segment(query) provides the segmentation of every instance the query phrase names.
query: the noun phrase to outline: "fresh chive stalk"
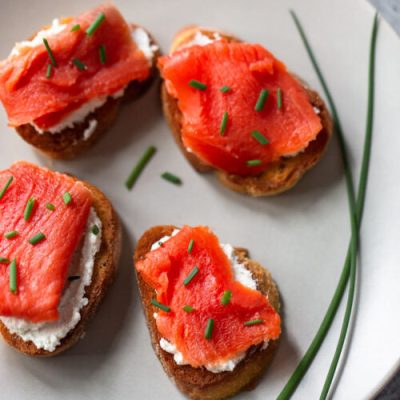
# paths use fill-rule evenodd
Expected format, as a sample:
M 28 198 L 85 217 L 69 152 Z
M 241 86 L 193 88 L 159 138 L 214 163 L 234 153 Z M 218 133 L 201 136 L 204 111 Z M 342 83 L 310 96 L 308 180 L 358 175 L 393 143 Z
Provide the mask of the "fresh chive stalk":
M 51 64 L 55 67 L 57 67 L 57 63 L 50 47 L 46 38 L 43 38 L 43 42 L 48 53 Z
M 202 91 L 206 90 L 207 86 L 207 85 L 199 81 L 195 80 L 190 80 L 188 85 L 194 88 Z
M 12 293 L 16 294 L 17 292 L 17 264 L 16 259 L 13 259 L 9 267 L 9 288 Z
M 255 111 L 260 112 L 262 111 L 269 95 L 269 91 L 266 89 L 262 89 L 260 92 L 258 99 L 255 106 Z
M 47 203 L 46 206 L 47 209 L 51 211 L 55 211 L 55 206 L 51 203 Z
M 190 254 L 192 251 L 195 243 L 194 239 L 191 239 L 188 246 L 188 253 Z
M 34 198 L 30 198 L 27 203 L 24 212 L 24 220 L 27 221 L 31 218 L 32 212 L 35 204 L 35 200 Z
M 245 163 L 249 166 L 258 166 L 262 164 L 262 161 L 258 159 L 254 159 L 256 160 L 249 160 Z
M 231 89 L 229 86 L 226 85 L 222 86 L 219 90 L 221 91 L 219 92 L 226 93 L 228 92 L 232 90 Z
M 189 305 L 185 305 L 183 308 L 184 311 L 188 313 L 190 313 L 194 311 L 193 307 Z
M 214 320 L 210 318 L 209 320 L 208 318 L 207 324 L 204 335 L 207 340 L 209 340 L 211 339 L 214 327 Z
M 223 136 L 225 133 L 227 127 L 228 119 L 228 112 L 225 111 L 222 118 L 220 128 L 220 134 Z
M 198 273 L 199 271 L 199 269 L 196 265 L 189 274 L 183 281 L 183 283 L 186 287 L 189 284 Z
M 10 262 L 10 260 L 9 259 L 4 257 L 0 257 L 0 263 L 3 264 L 9 264 Z
M 262 319 L 253 319 L 255 320 L 251 320 L 244 322 L 245 327 L 246 326 L 249 326 L 263 324 L 264 322 L 264 320 Z
M 182 180 L 177 176 L 169 172 L 164 172 L 161 176 L 164 180 L 168 181 L 176 185 L 180 185 L 182 184 Z
M 14 179 L 13 176 L 10 176 L 3 187 L 0 191 L 0 200 L 1 200 Z
M 70 193 L 69 192 L 65 192 L 63 195 L 63 201 L 65 205 L 67 205 L 71 204 L 72 200 L 72 197 Z
M 103 44 L 99 46 L 99 55 L 100 63 L 104 65 L 106 62 L 106 49 L 104 44 Z
M 6 232 L 4 235 L 4 236 L 6 239 L 10 239 L 14 238 L 19 235 L 18 231 L 14 230 L 12 231 Z
M 28 240 L 29 243 L 34 246 L 35 245 L 36 245 L 45 239 L 47 237 L 41 232 L 39 232 Z
M 51 76 L 53 66 L 50 62 L 47 66 L 46 75 L 46 77 L 48 80 Z
M 81 71 L 83 71 L 87 69 L 87 66 L 80 60 L 76 58 L 72 60 L 72 63 Z
M 224 305 L 228 305 L 230 301 L 232 296 L 232 292 L 228 290 L 229 291 L 224 291 L 223 295 L 221 299 L 221 304 Z
M 270 144 L 267 138 L 259 131 L 256 130 L 251 132 L 251 136 L 256 140 L 262 145 Z
M 156 152 L 156 148 L 153 146 L 149 146 L 145 151 L 141 157 L 138 162 L 134 167 L 131 173 L 125 183 L 125 187 L 126 186 L 128 190 L 131 190 L 138 178 L 141 173 L 147 164 Z
M 280 109 L 282 108 L 282 93 L 281 88 L 278 88 L 277 91 L 277 108 Z
M 105 19 L 106 18 L 104 13 L 103 12 L 99 14 L 95 20 L 89 27 L 86 32 L 86 34 L 91 37 L 100 26 L 104 21 Z
M 151 304 L 152 304 L 156 307 L 166 312 L 170 312 L 171 311 L 170 307 L 167 306 L 161 303 L 160 303 L 155 299 L 151 299 Z
M 100 231 L 99 227 L 95 224 L 94 224 L 91 229 L 91 232 L 96 236 L 98 235 Z
M 80 24 L 76 24 L 71 28 L 71 32 L 75 32 L 79 30 L 80 30 Z

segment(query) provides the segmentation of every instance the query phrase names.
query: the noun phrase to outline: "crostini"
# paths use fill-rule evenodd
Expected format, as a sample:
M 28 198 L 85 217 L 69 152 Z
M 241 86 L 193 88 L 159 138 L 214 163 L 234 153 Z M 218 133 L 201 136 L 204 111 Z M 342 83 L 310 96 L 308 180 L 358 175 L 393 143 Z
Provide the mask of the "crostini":
M 192 399 L 211 400 L 222 399 L 232 396 L 255 382 L 266 368 L 271 360 L 278 343 L 281 331 L 281 321 L 278 313 L 280 307 L 278 290 L 268 271 L 255 261 L 249 258 L 247 250 L 220 243 L 217 237 L 206 226 L 191 227 L 157 226 L 146 231 L 138 242 L 134 257 L 139 289 L 153 348 L 166 372 L 179 389 Z
M 53 20 L 51 25 L 45 27 L 28 40 L 16 44 L 8 58 L 0 63 L 0 98 L 8 115 L 9 125 L 15 128 L 23 139 L 52 158 L 61 159 L 73 158 L 89 148 L 106 132 L 116 118 L 117 112 L 123 100 L 132 100 L 140 96 L 150 85 L 156 74 L 156 61 L 158 54 L 158 46 L 151 35 L 141 26 L 133 24 L 129 25 L 113 5 L 106 4 L 84 13 L 80 16 Z
M 89 183 L 25 162 L 18 162 L 0 173 L 0 332 L 8 344 L 19 351 L 32 356 L 53 356 L 67 350 L 84 335 L 89 320 L 94 314 L 115 277 L 121 244 L 121 232 L 119 220 L 110 203 L 101 191 Z
M 170 54 L 159 58 L 158 65 L 163 81 L 161 94 L 164 113 L 177 143 L 190 163 L 198 172 L 215 172 L 222 184 L 235 191 L 255 196 L 273 195 L 289 189 L 319 160 L 325 149 L 332 133 L 332 120 L 321 97 L 296 76 L 287 71 L 286 66 L 261 45 L 245 43 L 234 37 L 218 31 L 192 26 L 179 32 L 172 43 Z

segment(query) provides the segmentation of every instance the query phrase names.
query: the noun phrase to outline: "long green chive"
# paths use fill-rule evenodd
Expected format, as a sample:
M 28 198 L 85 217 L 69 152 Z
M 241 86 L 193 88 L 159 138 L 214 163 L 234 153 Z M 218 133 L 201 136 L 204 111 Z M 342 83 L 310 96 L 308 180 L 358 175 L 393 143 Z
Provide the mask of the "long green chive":
M 224 291 L 223 295 L 221 299 L 221 304 L 226 305 L 228 305 L 230 301 L 232 296 L 232 292 L 228 290 L 229 291 Z
M 194 239 L 191 239 L 188 246 L 188 251 L 189 255 L 191 253 L 195 242 Z
M 46 75 L 46 77 L 48 80 L 51 76 L 52 69 L 53 67 L 51 63 L 50 62 L 47 66 Z
M 167 306 L 161 303 L 160 303 L 155 299 L 151 299 L 151 304 L 152 304 L 156 307 L 166 312 L 170 312 L 171 311 L 170 307 Z
M 10 262 L 10 260 L 8 258 L 0 257 L 0 263 L 5 264 L 9 264 Z
M 70 193 L 69 192 L 65 192 L 63 195 L 63 201 L 65 205 L 69 205 L 72 201 L 72 197 Z
M 224 135 L 227 127 L 228 119 L 228 112 L 225 111 L 223 114 L 223 115 L 220 127 L 220 134 L 223 135 Z
M 196 265 L 189 274 L 183 281 L 183 283 L 186 287 L 198 273 L 199 271 L 199 269 Z
M 262 111 L 269 95 L 269 91 L 265 89 L 262 89 L 260 92 L 258 99 L 255 106 L 255 111 L 260 112 Z
M 71 28 L 71 32 L 74 32 L 80 30 L 80 24 L 76 24 Z
M 231 89 L 229 86 L 226 85 L 222 86 L 219 90 L 221 91 L 219 92 L 226 93 L 228 92 L 232 90 Z
M 246 326 L 249 326 L 263 324 L 264 322 L 264 320 L 262 319 L 253 319 L 255 320 L 251 320 L 244 322 L 245 327 Z
M 13 259 L 9 267 L 9 288 L 12 293 L 17 293 L 17 264 L 16 259 Z
M 43 42 L 45 46 L 48 53 L 51 64 L 55 67 L 57 67 L 57 63 L 55 59 L 51 49 L 46 38 L 43 38 Z
M 190 80 L 188 85 L 194 88 L 202 91 L 206 90 L 207 86 L 207 85 L 199 81 L 195 80 Z
M 103 44 L 99 46 L 99 54 L 100 62 L 101 64 L 105 64 L 106 62 L 106 52 L 105 45 Z
M 28 241 L 31 245 L 35 245 L 39 243 L 45 239 L 47 237 L 41 232 L 39 232 L 28 240 Z
M 49 203 L 47 203 L 46 206 L 47 209 L 51 211 L 55 211 L 55 206 L 53 204 Z
M 277 108 L 280 109 L 282 108 L 282 93 L 280 88 L 278 88 L 277 91 Z
M 168 181 L 177 185 L 181 185 L 182 184 L 182 180 L 180 178 L 173 174 L 168 172 L 165 172 L 160 176 L 164 179 Z
M 214 327 L 214 320 L 210 318 L 211 319 L 208 319 L 207 325 L 205 330 L 205 334 L 204 335 L 207 340 L 210 340 L 212 336 L 212 334 Z
M 0 191 L 0 200 L 2 199 L 5 193 L 11 184 L 14 178 L 12 177 L 14 176 L 10 176 L 3 187 Z
M 249 166 L 257 166 L 262 164 L 262 161 L 258 159 L 254 159 L 256 160 L 249 160 L 245 163 Z
M 6 239 L 10 239 L 14 238 L 19 235 L 18 231 L 14 230 L 13 231 L 7 232 L 4 234 L 4 236 Z
M 98 235 L 100 231 L 99 227 L 95 224 L 94 224 L 91 229 L 91 232 L 95 235 L 97 236 Z
M 87 69 L 87 67 L 81 60 L 77 59 L 73 59 L 72 62 L 80 71 L 83 71 Z
M 183 308 L 184 311 L 188 313 L 190 313 L 194 311 L 193 307 L 189 305 L 185 305 Z
M 86 31 L 86 33 L 88 36 L 92 36 L 94 33 L 99 27 L 103 22 L 105 19 L 105 15 L 103 12 L 99 14 L 95 20 Z
M 35 204 L 35 200 L 34 198 L 30 198 L 27 203 L 24 212 L 24 220 L 27 221 L 29 220 L 32 214 L 33 209 Z
M 125 183 L 126 188 L 130 190 L 131 190 L 138 178 L 141 173 L 147 164 L 156 152 L 156 148 L 153 146 L 149 146 L 145 151 L 141 157 L 138 162 L 134 167 L 131 173 Z
M 259 131 L 256 130 L 251 132 L 251 136 L 255 139 L 261 144 L 264 145 L 269 144 L 269 142 L 267 138 Z
M 79 280 L 81 277 L 78 275 L 72 275 L 68 277 L 68 281 L 72 281 Z

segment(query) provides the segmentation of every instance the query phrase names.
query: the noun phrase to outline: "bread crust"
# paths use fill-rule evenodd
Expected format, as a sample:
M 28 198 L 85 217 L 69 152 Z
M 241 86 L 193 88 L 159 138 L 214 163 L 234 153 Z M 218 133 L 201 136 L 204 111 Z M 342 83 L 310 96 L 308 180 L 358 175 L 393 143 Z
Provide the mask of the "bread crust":
M 15 128 L 19 135 L 27 142 L 49 157 L 56 159 L 72 159 L 84 152 L 94 145 L 113 124 L 117 116 L 119 108 L 124 102 L 133 101 L 137 99 L 148 90 L 158 75 L 156 65 L 156 61 L 159 55 L 159 51 L 156 51 L 152 60 L 149 77 L 143 81 L 132 81 L 126 89 L 123 96 L 119 98 L 108 97 L 107 102 L 86 116 L 83 121 L 54 134 L 47 132 L 39 133 L 32 124 L 27 124 L 22 125 Z M 158 46 L 152 35 L 140 25 L 130 24 L 132 31 L 138 28 L 142 29 L 150 36 L 150 44 Z M 91 121 L 96 121 L 96 126 L 89 138 L 85 139 L 84 134 Z
M 279 160 L 269 164 L 268 169 L 258 176 L 242 176 L 231 174 L 213 167 L 205 163 L 193 153 L 187 151 L 182 141 L 182 121 L 183 117 L 176 99 L 169 95 L 163 82 L 161 88 L 161 95 L 163 111 L 172 132 L 175 140 L 184 155 L 194 168 L 201 173 L 214 172 L 222 184 L 234 191 L 254 196 L 269 196 L 281 193 L 293 187 L 305 173 L 317 163 L 325 151 L 333 130 L 332 121 L 325 104 L 317 92 L 311 89 L 297 76 L 293 75 L 304 87 L 308 95 L 310 103 L 320 111 L 319 115 L 323 128 L 314 141 L 310 142 L 304 151 L 293 157 L 283 157 Z M 178 32 L 171 46 L 171 52 L 175 51 L 191 41 L 198 31 L 211 38 L 216 34 L 231 42 L 240 42 L 240 40 L 229 34 L 214 30 L 205 29 L 195 26 L 190 26 Z
M 87 324 L 94 315 L 114 280 L 116 275 L 121 250 L 122 236 L 122 232 L 120 222 L 118 217 L 110 202 L 98 188 L 87 182 L 83 182 L 86 187 L 90 190 L 93 196 L 93 206 L 102 223 L 102 233 L 101 246 L 99 251 L 96 255 L 93 271 L 92 282 L 89 286 L 85 288 L 85 296 L 88 300 L 88 304 L 80 310 L 81 318 L 79 322 L 68 334 L 61 342 L 59 346 L 52 352 L 42 349 L 38 349 L 33 342 L 29 341 L 26 342 L 16 334 L 11 334 L 7 327 L 0 320 L 0 332 L 7 343 L 19 351 L 28 355 L 45 357 L 57 355 L 67 350 L 81 339 L 85 332 Z
M 139 291 L 153 348 L 165 371 L 170 378 L 182 392 L 192 399 L 205 400 L 216 400 L 228 398 L 245 389 L 253 388 L 271 361 L 278 345 L 279 339 L 270 342 L 266 349 L 261 349 L 261 346 L 253 346 L 244 360 L 240 362 L 232 372 L 213 373 L 203 368 L 194 368 L 189 365 L 180 366 L 176 364 L 172 355 L 162 350 L 159 344 L 161 337 L 158 331 L 153 314 L 158 310 L 151 305 L 150 300 L 155 296 L 155 292 L 142 278 L 135 268 Z M 257 282 L 257 289 L 269 298 L 271 304 L 278 313 L 280 305 L 278 289 L 269 272 L 258 263 L 248 257 L 248 250 L 241 248 L 235 248 L 235 253 L 238 258 L 252 273 L 253 277 Z M 146 231 L 139 240 L 135 251 L 134 260 L 135 264 L 144 258 L 151 249 L 151 245 L 164 236 L 170 235 L 176 227 L 172 226 L 156 226 Z

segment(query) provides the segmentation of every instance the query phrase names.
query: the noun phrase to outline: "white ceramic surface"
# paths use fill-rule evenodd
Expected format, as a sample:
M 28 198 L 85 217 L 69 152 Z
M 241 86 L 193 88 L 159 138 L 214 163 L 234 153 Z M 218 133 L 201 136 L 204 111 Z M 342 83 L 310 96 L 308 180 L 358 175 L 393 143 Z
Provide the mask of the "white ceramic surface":
M 83 340 L 69 352 L 53 359 L 32 359 L 16 353 L 4 344 L 0 343 L 0 397 L 10 399 L 170 399 L 182 397 L 164 373 L 151 348 L 138 297 L 131 260 L 136 241 L 147 227 L 157 224 L 206 224 L 211 226 L 223 241 L 249 248 L 253 257 L 269 267 L 280 287 L 284 308 L 284 331 L 280 348 L 270 369 L 255 391 L 237 397 L 268 400 L 275 398 L 313 337 L 330 300 L 344 261 L 349 235 L 348 211 L 340 156 L 334 139 L 322 161 L 290 192 L 271 199 L 252 199 L 231 192 L 220 186 L 212 176 L 204 177 L 194 172 L 175 146 L 160 111 L 158 90 L 155 85 L 142 99 L 123 108 L 115 125 L 99 144 L 80 159 L 70 162 L 51 162 L 38 155 L 7 126 L 4 110 L 0 108 L 0 168 L 5 168 L 14 161 L 24 159 L 77 175 L 98 185 L 112 200 L 122 219 L 124 227 L 124 247 L 117 281 Z M 366 112 L 368 51 L 373 9 L 362 0 L 252 1 L 187 0 L 115 1 L 127 19 L 141 23 L 151 31 L 166 51 L 175 32 L 186 24 L 196 23 L 232 31 L 245 40 L 264 44 L 314 87 L 321 89 L 288 12 L 289 7 L 296 10 L 308 34 L 336 100 L 350 149 L 354 173 L 358 173 L 362 148 Z M 381 385 L 398 364 L 400 351 L 399 286 L 400 177 L 398 149 L 400 145 L 400 42 L 391 29 L 382 20 L 378 40 L 376 82 L 376 108 L 371 169 L 362 234 L 360 286 L 354 332 L 342 377 L 335 393 L 334 399 L 366 399 Z M 97 1 L 1 0 L 0 25 L 0 58 L 6 57 L 15 41 L 23 39 L 56 16 L 77 14 L 95 5 Z M 295 395 L 294 399 L 317 399 L 338 337 L 342 309 L 322 348 Z M 157 145 L 159 151 L 132 191 L 128 193 L 123 184 L 131 168 L 144 149 L 151 144 Z M 176 173 L 184 179 L 184 187 L 176 187 L 158 177 L 166 170 Z

